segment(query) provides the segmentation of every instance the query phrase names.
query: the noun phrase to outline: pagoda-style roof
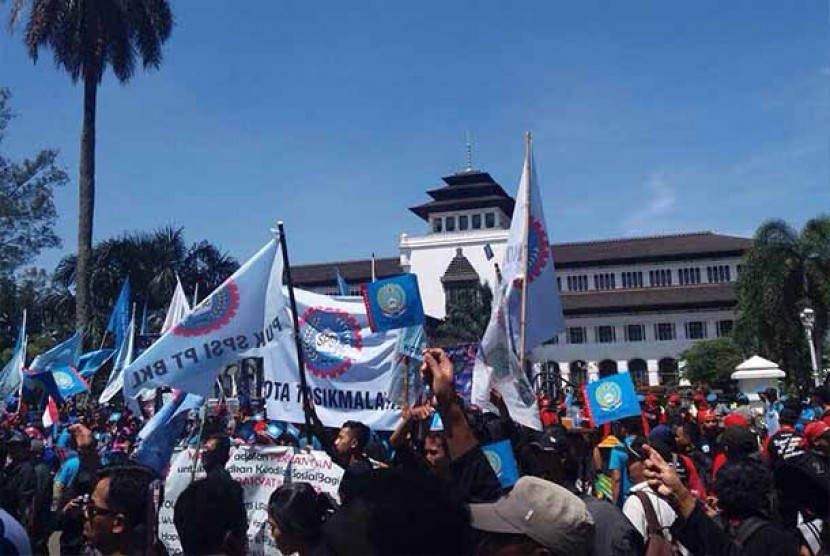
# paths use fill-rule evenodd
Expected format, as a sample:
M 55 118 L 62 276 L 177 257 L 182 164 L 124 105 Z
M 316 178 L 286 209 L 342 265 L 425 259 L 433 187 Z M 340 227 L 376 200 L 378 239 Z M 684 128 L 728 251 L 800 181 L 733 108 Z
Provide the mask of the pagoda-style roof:
M 508 216 L 512 215 L 515 201 L 488 173 L 474 170 L 470 170 L 442 178 L 446 185 L 440 188 L 426 191 L 434 200 L 409 209 L 424 220 L 428 222 L 430 214 L 442 212 L 484 208 L 499 208 Z
M 453 284 L 473 282 L 480 283 L 480 278 L 474 267 L 464 255 L 462 248 L 457 248 L 455 257 L 451 261 L 441 279 L 442 283 L 446 284 Z

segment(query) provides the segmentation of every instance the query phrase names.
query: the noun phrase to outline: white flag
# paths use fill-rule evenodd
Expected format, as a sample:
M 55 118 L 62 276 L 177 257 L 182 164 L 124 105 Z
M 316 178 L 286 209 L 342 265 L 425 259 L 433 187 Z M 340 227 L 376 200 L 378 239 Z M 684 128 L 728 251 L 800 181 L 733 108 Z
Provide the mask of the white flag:
M 135 397 L 140 390 L 166 386 L 206 397 L 212 389 L 217 375 L 227 364 L 243 358 L 256 356 L 282 334 L 290 333 L 290 321 L 282 288 L 283 260 L 278 253 L 279 243 L 276 238 L 270 241 L 219 287 L 143 353 L 124 371 L 124 395 Z
M 301 343 L 303 351 L 307 384 L 317 413 L 325 426 L 340 427 L 345 420 L 357 420 L 376 430 L 393 430 L 398 423 L 400 413 L 399 400 L 389 400 L 389 393 L 396 361 L 399 329 L 378 334 L 371 331 L 366 313 L 366 307 L 362 299 L 335 298 L 295 288 Z M 283 341 L 275 344 L 263 354 L 264 374 L 263 394 L 269 418 L 298 423 L 304 420 L 295 340 L 292 334 Z
M 99 399 L 99 403 L 104 404 L 108 403 L 123 387 L 123 372 L 132 362 L 134 350 L 135 324 L 135 315 L 133 314 L 129 325 L 126 331 L 126 337 L 120 346 L 114 360 L 113 367 L 104 390 L 101 394 Z
M 522 367 L 522 359 L 541 343 L 554 337 L 564 329 L 564 320 L 556 280 L 551 248 L 541 201 L 529 140 L 502 267 L 503 279 L 494 297 L 492 313 L 477 356 L 473 376 L 472 403 L 489 408 L 489 390 L 494 387 L 502 394 L 514 420 L 531 428 L 541 429 L 535 396 L 527 376 Z M 523 347 L 521 324 L 522 288 L 527 284 L 524 339 Z
M 191 308 L 182 286 L 181 282 L 177 275 L 177 284 L 166 314 L 165 320 L 160 333 L 163 335 L 179 323 L 190 312 Z

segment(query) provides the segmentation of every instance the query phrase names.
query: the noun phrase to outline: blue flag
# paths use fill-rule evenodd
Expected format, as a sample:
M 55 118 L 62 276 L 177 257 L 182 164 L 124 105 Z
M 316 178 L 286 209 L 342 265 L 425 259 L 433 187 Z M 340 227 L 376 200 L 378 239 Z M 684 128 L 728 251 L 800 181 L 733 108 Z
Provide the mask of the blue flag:
M 346 296 L 350 295 L 350 289 L 347 283 L 343 278 L 339 272 L 339 269 L 336 269 L 336 278 L 338 294 L 340 296 Z
M 61 404 L 72 396 L 80 393 L 89 391 L 89 387 L 85 380 L 80 376 L 74 367 L 55 369 L 28 375 L 30 380 L 40 384 L 51 397 L 55 399 L 57 403 Z
M 49 350 L 35 358 L 29 367 L 29 373 L 32 374 L 70 369 L 71 368 L 77 371 L 81 348 L 82 336 L 80 331 L 76 331 L 71 337 Z
M 421 361 L 423 360 L 423 350 L 427 348 L 427 338 L 422 324 L 417 326 L 402 328 L 398 341 L 397 348 L 397 352 L 402 355 Z
M 29 367 L 27 378 L 41 384 L 44 388 L 60 404 L 71 396 L 88 390 L 88 385 L 77 372 L 82 340 L 82 332 L 78 331 L 68 339 L 46 352 L 36 357 Z
M 23 378 L 23 370 L 25 365 L 26 349 L 26 313 L 24 310 L 23 321 L 19 330 L 18 336 L 11 359 L 9 360 L 0 372 L 0 400 L 4 400 L 10 395 L 18 391 Z
M 494 257 L 494 253 L 490 244 L 488 243 L 484 245 L 484 252 L 486 257 L 488 261 L 492 260 Z
M 139 433 L 141 443 L 134 457 L 139 462 L 157 471 L 160 475 L 164 475 L 165 470 L 169 463 L 175 447 L 179 441 L 184 429 L 189 412 L 200 408 L 205 400 L 201 397 L 181 391 L 176 391 L 172 399 L 165 403 L 159 411 L 146 423 Z
M 130 283 L 128 277 L 123 283 L 117 300 L 110 317 L 107 327 L 107 331 L 114 334 L 116 348 L 121 345 L 129 323 L 130 317 Z
M 97 350 L 83 354 L 79 359 L 79 371 L 81 376 L 85 378 L 93 376 L 112 356 L 115 350 L 108 348 Z
M 605 423 L 641 414 L 641 409 L 633 383 L 629 373 L 619 373 L 588 384 L 586 388 L 586 396 L 589 410 L 595 426 L 599 426 Z
M 519 477 L 518 467 L 509 439 L 482 446 L 481 447 L 490 465 L 493 469 L 500 483 L 503 488 L 510 488 L 516 483 Z
M 378 332 L 415 326 L 423 325 L 425 317 L 416 275 L 412 274 L 403 274 L 398 276 L 376 281 L 363 286 L 362 292 L 370 327 L 373 332 Z

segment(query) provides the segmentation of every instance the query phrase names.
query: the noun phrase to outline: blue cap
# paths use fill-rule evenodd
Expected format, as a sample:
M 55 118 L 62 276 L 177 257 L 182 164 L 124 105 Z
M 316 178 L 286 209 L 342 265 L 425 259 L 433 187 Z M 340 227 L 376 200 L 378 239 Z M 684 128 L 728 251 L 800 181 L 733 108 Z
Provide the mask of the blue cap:
M 707 395 L 706 400 L 709 402 L 715 402 L 717 399 L 717 395 L 713 393 L 711 393 Z

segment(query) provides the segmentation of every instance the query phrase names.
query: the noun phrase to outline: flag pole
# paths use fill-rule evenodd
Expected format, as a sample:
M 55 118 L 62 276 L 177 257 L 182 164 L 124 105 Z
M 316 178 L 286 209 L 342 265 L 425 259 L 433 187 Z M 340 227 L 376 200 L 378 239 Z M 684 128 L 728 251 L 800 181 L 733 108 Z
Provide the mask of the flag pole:
M 525 134 L 525 154 L 524 169 L 523 173 L 527 176 L 527 183 L 525 188 L 524 209 L 522 216 L 524 219 L 524 233 L 522 251 L 522 259 L 523 271 L 521 297 L 519 351 L 518 355 L 522 371 L 524 372 L 525 368 L 526 331 L 527 317 L 527 294 L 529 279 L 528 272 L 530 221 L 530 206 L 532 179 L 530 159 L 531 155 L 531 134 L 528 130 Z
M 308 396 L 304 357 L 300 335 L 298 313 L 293 284 L 283 221 L 278 221 L 277 223 L 285 271 L 285 277 L 289 294 L 289 300 L 292 314 L 297 360 L 301 390 L 301 397 L 303 405 L 304 421 L 306 433 L 306 438 L 308 445 L 312 445 L 312 439 L 311 426 L 308 405 Z

